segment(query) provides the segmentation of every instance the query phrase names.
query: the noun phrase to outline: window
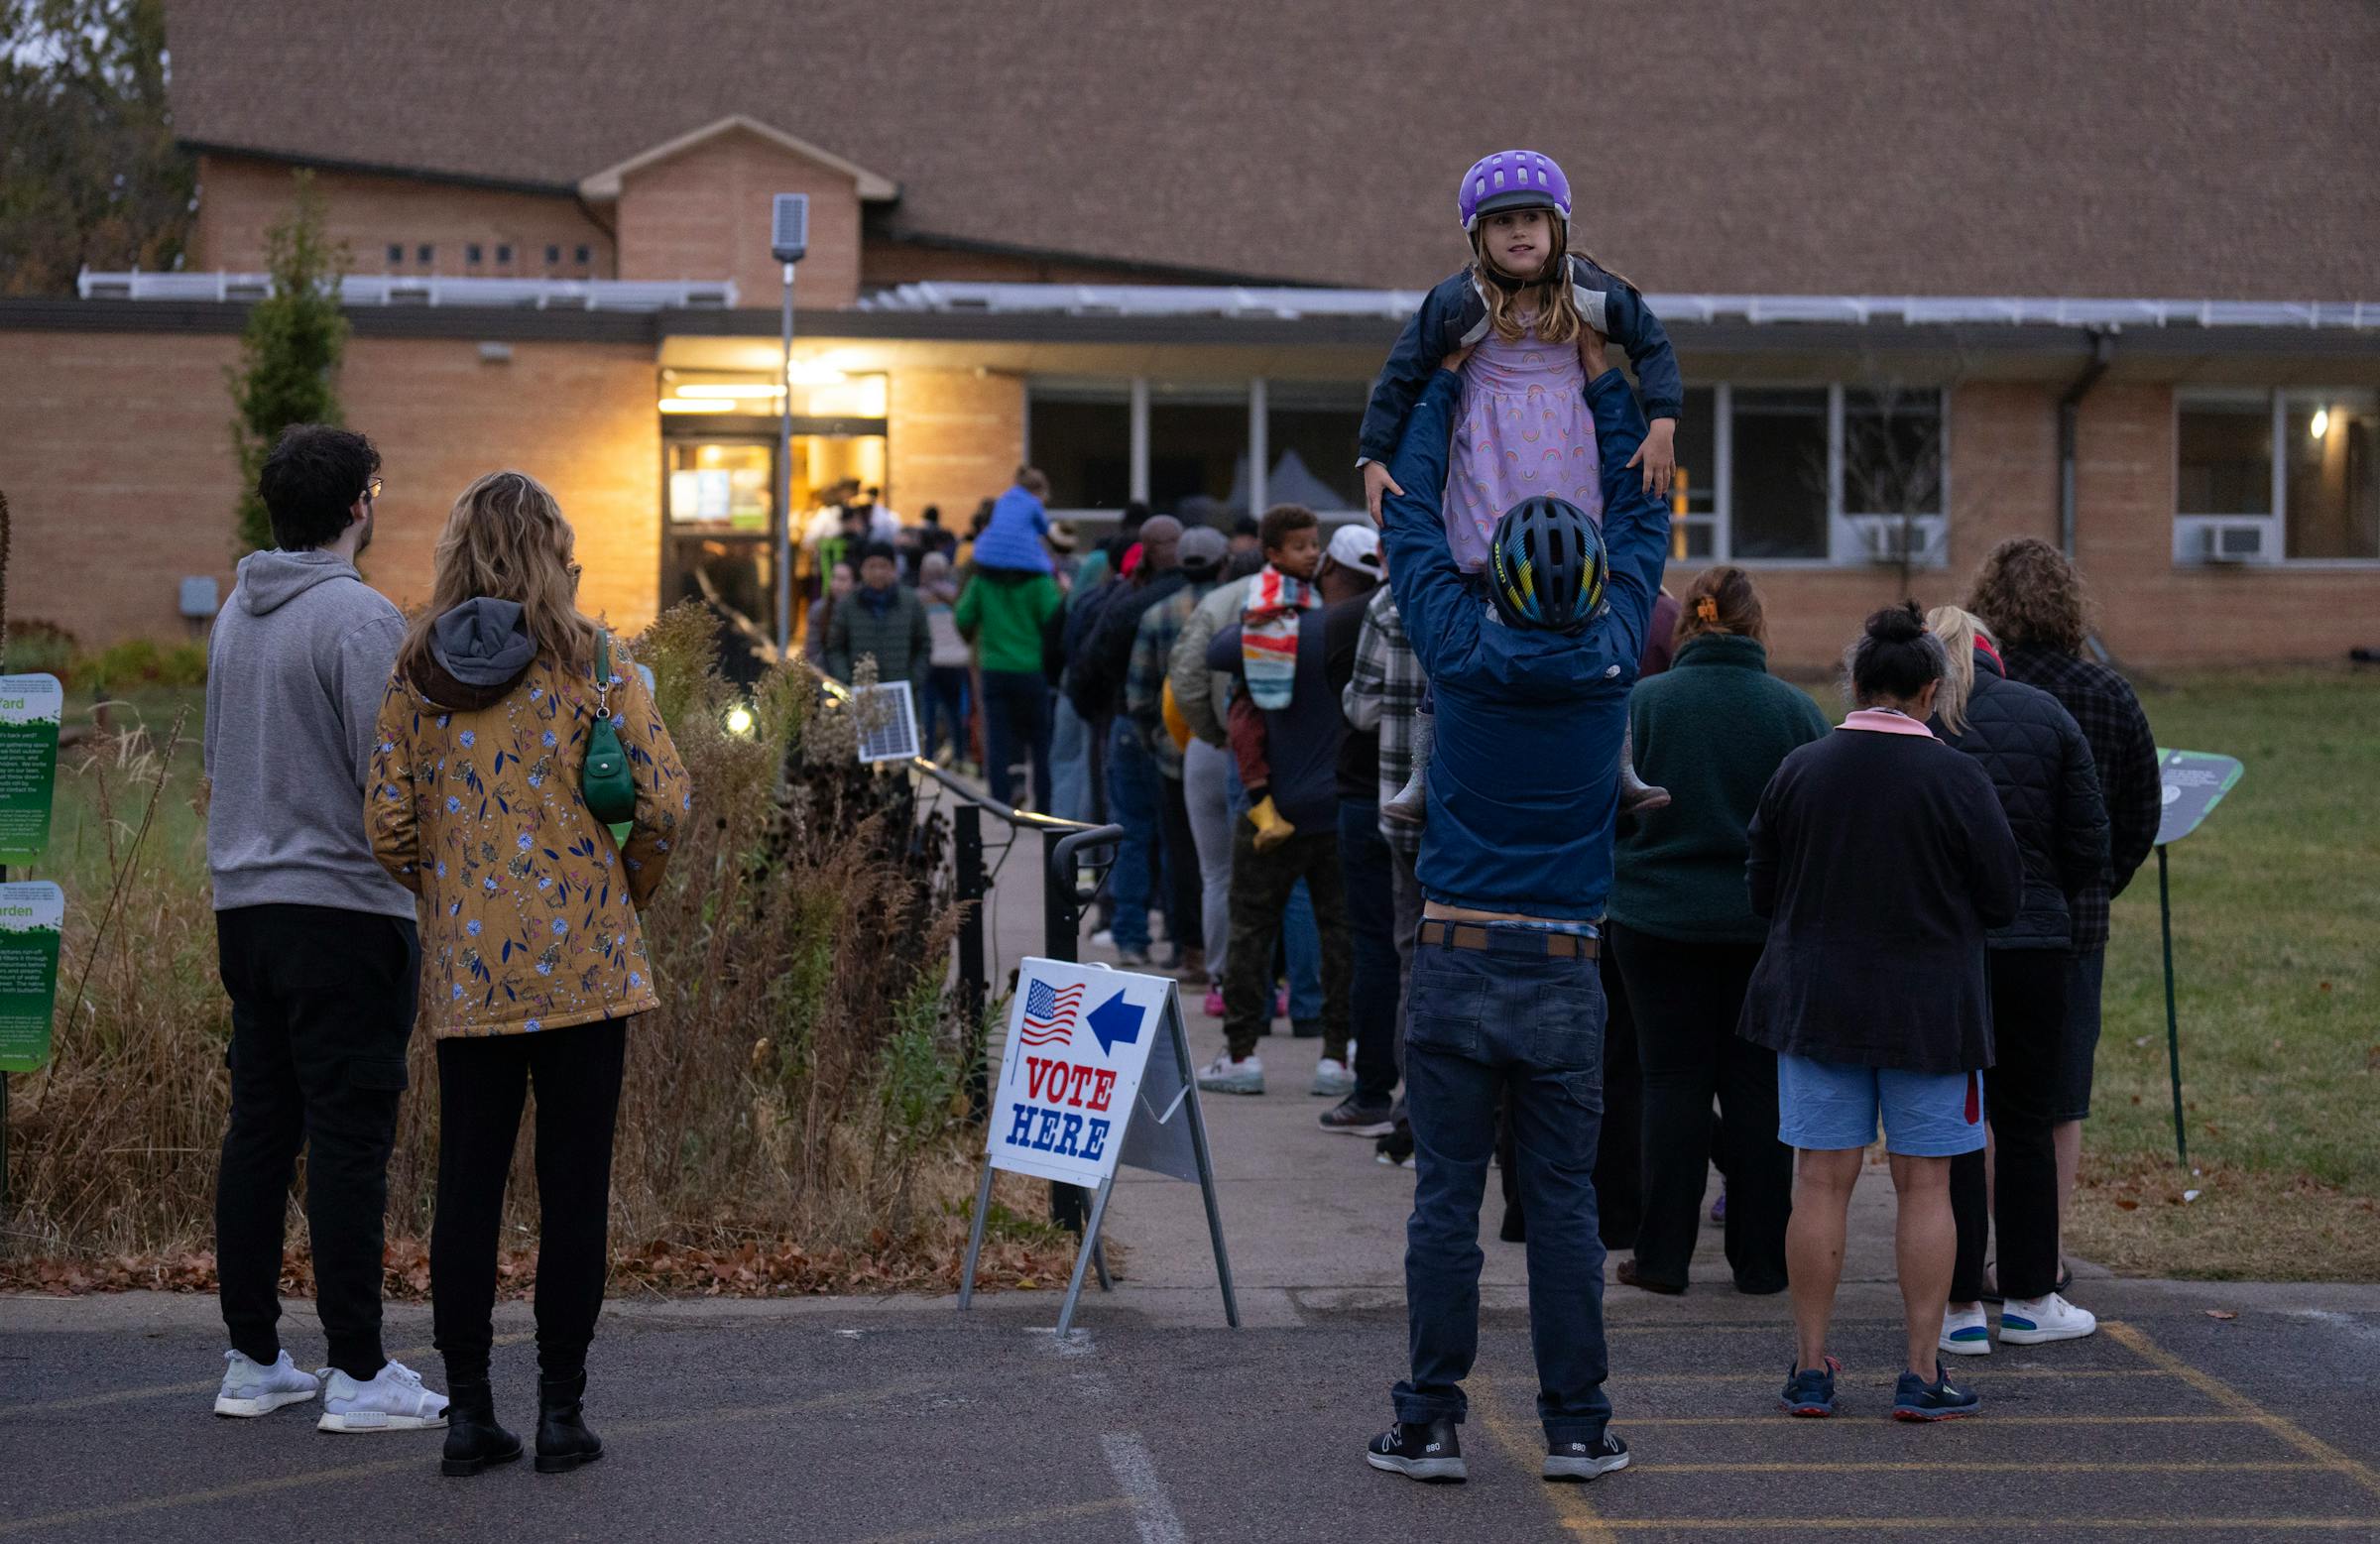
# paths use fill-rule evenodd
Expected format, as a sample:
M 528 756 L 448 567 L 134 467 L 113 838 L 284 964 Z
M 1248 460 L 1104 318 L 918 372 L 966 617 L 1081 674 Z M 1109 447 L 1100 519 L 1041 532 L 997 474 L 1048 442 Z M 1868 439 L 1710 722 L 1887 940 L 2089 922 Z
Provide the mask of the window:
M 544 250 L 544 262 L 549 267 L 559 266 L 561 258 L 561 249 L 558 244 L 548 244 Z
M 581 244 L 575 247 L 575 263 L 582 267 L 591 263 L 591 249 L 589 245 Z
M 2179 395 L 2176 410 L 2177 478 L 2173 553 L 2176 563 L 2380 560 L 2380 393 L 2370 389 L 2199 390 Z
M 416 261 L 421 265 L 426 266 L 434 262 L 435 250 L 434 245 L 425 243 L 416 247 Z
M 1049 508 L 1088 511 L 1120 511 L 1130 497 L 1132 414 L 1129 391 L 1117 386 L 1035 385 L 1028 402 L 1029 458 L 1050 480 Z
M 1729 427 L 1733 443 L 1729 493 L 1731 541 L 1728 556 L 1738 560 L 1770 558 L 1823 559 L 1829 556 L 1829 392 L 1825 389 L 1746 388 L 1733 392 Z
M 1361 510 L 1364 506 L 1362 477 L 1355 465 L 1360 425 L 1368 396 L 1366 388 L 1352 383 L 1301 383 L 1274 381 L 1265 383 L 1265 483 L 1260 497 L 1249 502 L 1254 514 L 1277 503 L 1297 503 L 1322 513 Z
M 386 247 L 386 261 L 389 266 L 403 266 L 405 251 L 403 244 L 391 243 Z
M 483 247 L 477 243 L 468 243 L 465 249 L 465 259 L 467 264 L 475 266 L 480 264 L 483 259 Z
M 1209 524 L 1218 513 L 1247 514 L 1250 489 L 1247 466 L 1251 421 L 1246 389 L 1199 387 L 1151 387 L 1147 415 L 1147 499 L 1153 510 L 1175 514 L 1187 524 Z
M 1674 447 L 1678 467 L 1671 494 L 1672 560 L 1710 560 L 1717 555 L 1718 518 L 1716 392 L 1713 388 L 1691 388 L 1685 392 L 1683 411 L 1676 429 Z
M 499 244 L 496 250 L 496 260 L 499 265 L 510 265 L 513 260 L 513 247 L 509 244 Z

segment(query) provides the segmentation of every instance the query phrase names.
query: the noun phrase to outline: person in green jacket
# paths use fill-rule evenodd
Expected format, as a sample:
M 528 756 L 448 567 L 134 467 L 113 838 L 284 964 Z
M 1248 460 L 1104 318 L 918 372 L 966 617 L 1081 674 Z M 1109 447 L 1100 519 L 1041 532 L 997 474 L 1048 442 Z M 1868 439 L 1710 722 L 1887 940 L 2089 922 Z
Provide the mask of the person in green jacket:
M 834 678 L 850 685 L 858 658 L 874 655 L 879 683 L 910 682 L 912 703 L 922 705 L 930 668 L 931 641 L 925 608 L 913 590 L 899 584 L 896 559 L 890 543 L 872 543 L 861 549 L 860 586 L 833 608 L 825 656 L 826 672 Z
M 1009 803 L 1012 764 L 1018 753 L 1029 753 L 1033 808 L 1046 812 L 1051 808 L 1051 689 L 1043 668 L 1045 636 L 1050 623 L 1064 607 L 1063 593 L 1050 572 L 977 565 L 958 599 L 954 620 L 961 635 L 973 643 L 982 685 L 988 791 L 996 802 Z
M 1711 1156 L 1713 1095 L 1721 1104 L 1721 1166 L 1727 1178 L 1725 1249 L 1738 1291 L 1767 1295 L 1787 1288 L 1785 1231 L 1791 1208 L 1792 1151 L 1779 1141 L 1776 1054 L 1735 1035 L 1744 996 L 1768 930 L 1752 910 L 1745 874 L 1749 821 L 1772 774 L 1791 751 L 1828 735 L 1830 724 L 1807 693 L 1767 673 L 1762 606 L 1749 574 L 1729 565 L 1699 574 L 1682 598 L 1672 668 L 1637 685 L 1630 702 L 1631 733 L 1641 776 L 1675 794 L 1672 805 L 1625 820 L 1615 843 L 1616 875 L 1608 903 L 1609 941 L 1634 1012 L 1642 1070 L 1642 1215 L 1633 1258 L 1620 1266 L 1620 1281 L 1662 1294 L 1685 1291 Z

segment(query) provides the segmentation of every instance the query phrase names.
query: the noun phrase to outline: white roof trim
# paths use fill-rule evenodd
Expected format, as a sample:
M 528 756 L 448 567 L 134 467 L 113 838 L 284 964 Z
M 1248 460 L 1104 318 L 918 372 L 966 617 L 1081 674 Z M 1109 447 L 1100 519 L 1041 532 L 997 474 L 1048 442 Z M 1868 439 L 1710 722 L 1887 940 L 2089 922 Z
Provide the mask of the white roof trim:
M 1759 324 L 1803 322 L 1922 325 L 1954 323 L 2044 324 L 2062 326 L 2230 326 L 2380 329 L 2380 301 L 2306 302 L 1968 297 L 1787 296 L 1659 294 L 1644 297 L 1655 313 L 1670 321 L 1741 320 Z M 898 286 L 861 298 L 860 309 L 922 312 L 1054 313 L 1125 315 L 1407 316 L 1423 298 L 1414 291 L 1231 287 L 931 282 Z
M 863 201 L 882 202 L 897 199 L 899 190 L 895 182 L 817 146 L 744 114 L 733 114 L 650 149 L 615 166 L 590 175 L 578 183 L 580 194 L 592 202 L 617 200 L 626 178 L 729 132 L 742 131 L 754 134 L 789 152 L 855 178 L 859 196 Z

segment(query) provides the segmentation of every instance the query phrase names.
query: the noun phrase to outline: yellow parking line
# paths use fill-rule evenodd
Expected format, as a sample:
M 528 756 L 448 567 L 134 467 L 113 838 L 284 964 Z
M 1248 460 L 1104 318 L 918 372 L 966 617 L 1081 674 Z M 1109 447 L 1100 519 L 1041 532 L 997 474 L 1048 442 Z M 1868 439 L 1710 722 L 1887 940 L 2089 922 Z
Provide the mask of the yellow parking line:
M 406 1471 L 425 1472 L 435 1456 L 423 1445 L 406 1457 L 284 1476 L 256 1479 L 213 1487 L 30 1517 L 0 1520 L 0 1535 L 40 1531 L 207 1503 Z M 865 1391 L 776 1404 L 708 1410 L 695 1415 L 606 1425 L 618 1436 L 634 1436 L 722 1421 L 744 1421 L 861 1406 L 907 1394 L 922 1393 L 945 1386 L 941 1379 L 915 1379 L 904 1383 L 881 1385 Z
M 854 1541 L 854 1544 L 936 1544 L 940 1541 L 968 1538 L 996 1531 L 1029 1528 L 1122 1510 L 1130 1510 L 1134 1504 L 1130 1497 L 1119 1496 L 996 1518 L 982 1518 L 931 1528 L 874 1535 Z
M 24 1404 L 0 1404 L 0 1421 L 31 1414 L 63 1411 L 175 1395 L 202 1393 L 220 1389 L 220 1376 L 206 1380 L 143 1386 Z M 392 1361 L 430 1357 L 436 1351 L 432 1345 L 398 1349 L 387 1354 Z M 497 1337 L 492 1344 L 498 1347 L 514 1345 L 534 1339 L 534 1332 L 521 1332 Z
M 1547 1454 L 1540 1433 L 1533 1436 L 1502 1413 L 1495 1396 L 1496 1385 L 1491 1378 L 1475 1372 L 1471 1380 L 1473 1395 L 1471 1410 L 1509 1457 L 1525 1470 L 1538 1470 Z M 1541 1486 L 1563 1527 L 1590 1544 L 1613 1544 L 1613 1537 L 1587 1496 L 1585 1484 L 1557 1483 Z
M 2380 1474 L 2223 1382 L 2164 1349 L 2139 1329 L 2119 1321 L 2101 1321 L 2100 1328 L 2163 1373 L 2181 1379 L 2211 1400 L 2262 1427 L 2300 1451 L 2343 1473 L 2372 1493 L 2380 1495 Z
M 2309 1516 L 2050 1517 L 2041 1515 L 1988 1517 L 1935 1515 L 1920 1517 L 1851 1516 L 1847 1517 L 1783 1516 L 1671 1518 L 1611 1518 L 1598 1520 L 1605 1531 L 1842 1531 L 1880 1532 L 1959 1531 L 1981 1535 L 2003 1532 L 2029 1537 L 2047 1531 L 2113 1530 L 2164 1533 L 2229 1531 L 2253 1534 L 2281 1531 L 2369 1531 L 2377 1520 L 2370 1517 Z
M 2026 1429 L 2042 1426 L 2236 1425 L 2239 1418 L 2231 1414 L 2117 1414 L 2026 1415 L 2015 1418 Z M 1756 1426 L 1809 1431 L 1813 1434 L 1843 1429 L 1843 1423 L 1829 1423 L 1813 1420 L 1787 1422 L 1775 1413 L 1757 1415 L 1615 1417 L 1614 1425 L 1630 1430 L 1640 1427 L 1694 1427 Z M 1995 1421 L 1994 1426 L 2009 1424 Z
M 2095 1380 L 2161 1378 L 2174 1374 L 2154 1367 L 2092 1367 L 2069 1369 L 2039 1366 L 1978 1368 L 1977 1375 L 1988 1379 L 1988 1383 L 2009 1379 L 2040 1380 Z M 1669 1373 L 1630 1371 L 1616 1375 L 1610 1381 L 1613 1386 L 1693 1384 L 1776 1384 L 1780 1374 L 1752 1371 Z
M 1964 1474 L 2194 1473 L 2280 1473 L 2337 1471 L 2343 1466 L 2310 1461 L 2259 1462 L 2251 1461 L 1972 1461 L 1955 1459 L 1928 1461 L 1850 1461 L 1648 1462 L 1638 1467 L 1645 1475 L 1862 1473 L 1921 1473 L 1944 1477 Z

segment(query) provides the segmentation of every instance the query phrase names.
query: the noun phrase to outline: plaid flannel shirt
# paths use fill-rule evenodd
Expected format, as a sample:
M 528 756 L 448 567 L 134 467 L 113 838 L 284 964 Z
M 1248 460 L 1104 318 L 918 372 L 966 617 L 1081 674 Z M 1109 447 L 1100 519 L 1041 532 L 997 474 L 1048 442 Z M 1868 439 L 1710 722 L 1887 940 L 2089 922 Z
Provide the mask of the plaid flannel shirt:
M 1128 716 L 1140 728 L 1161 774 L 1178 780 L 1182 775 L 1182 752 L 1162 725 L 1162 697 L 1174 647 L 1195 606 L 1214 588 L 1213 583 L 1192 583 L 1142 612 L 1134 640 L 1126 678 L 1125 707 Z
M 1377 729 L 1379 744 L 1379 795 L 1383 804 L 1402 789 L 1412 773 L 1414 725 L 1428 682 L 1406 638 L 1391 590 L 1383 584 L 1369 601 L 1357 647 L 1352 677 L 1342 693 L 1343 710 L 1351 725 L 1360 731 Z M 1386 843 L 1410 859 L 1418 855 L 1422 828 L 1381 818 L 1378 827 Z
M 2078 953 L 2103 948 L 2108 938 L 2110 897 L 2121 892 L 2152 850 L 2162 811 L 2162 787 L 2153 734 L 2135 693 L 2121 675 L 2108 666 L 2043 646 L 2011 646 L 2002 652 L 2008 677 L 2051 693 L 2072 714 L 2090 746 L 2109 822 L 2110 840 L 2109 872 L 2102 881 L 2072 896 L 2073 946 Z

